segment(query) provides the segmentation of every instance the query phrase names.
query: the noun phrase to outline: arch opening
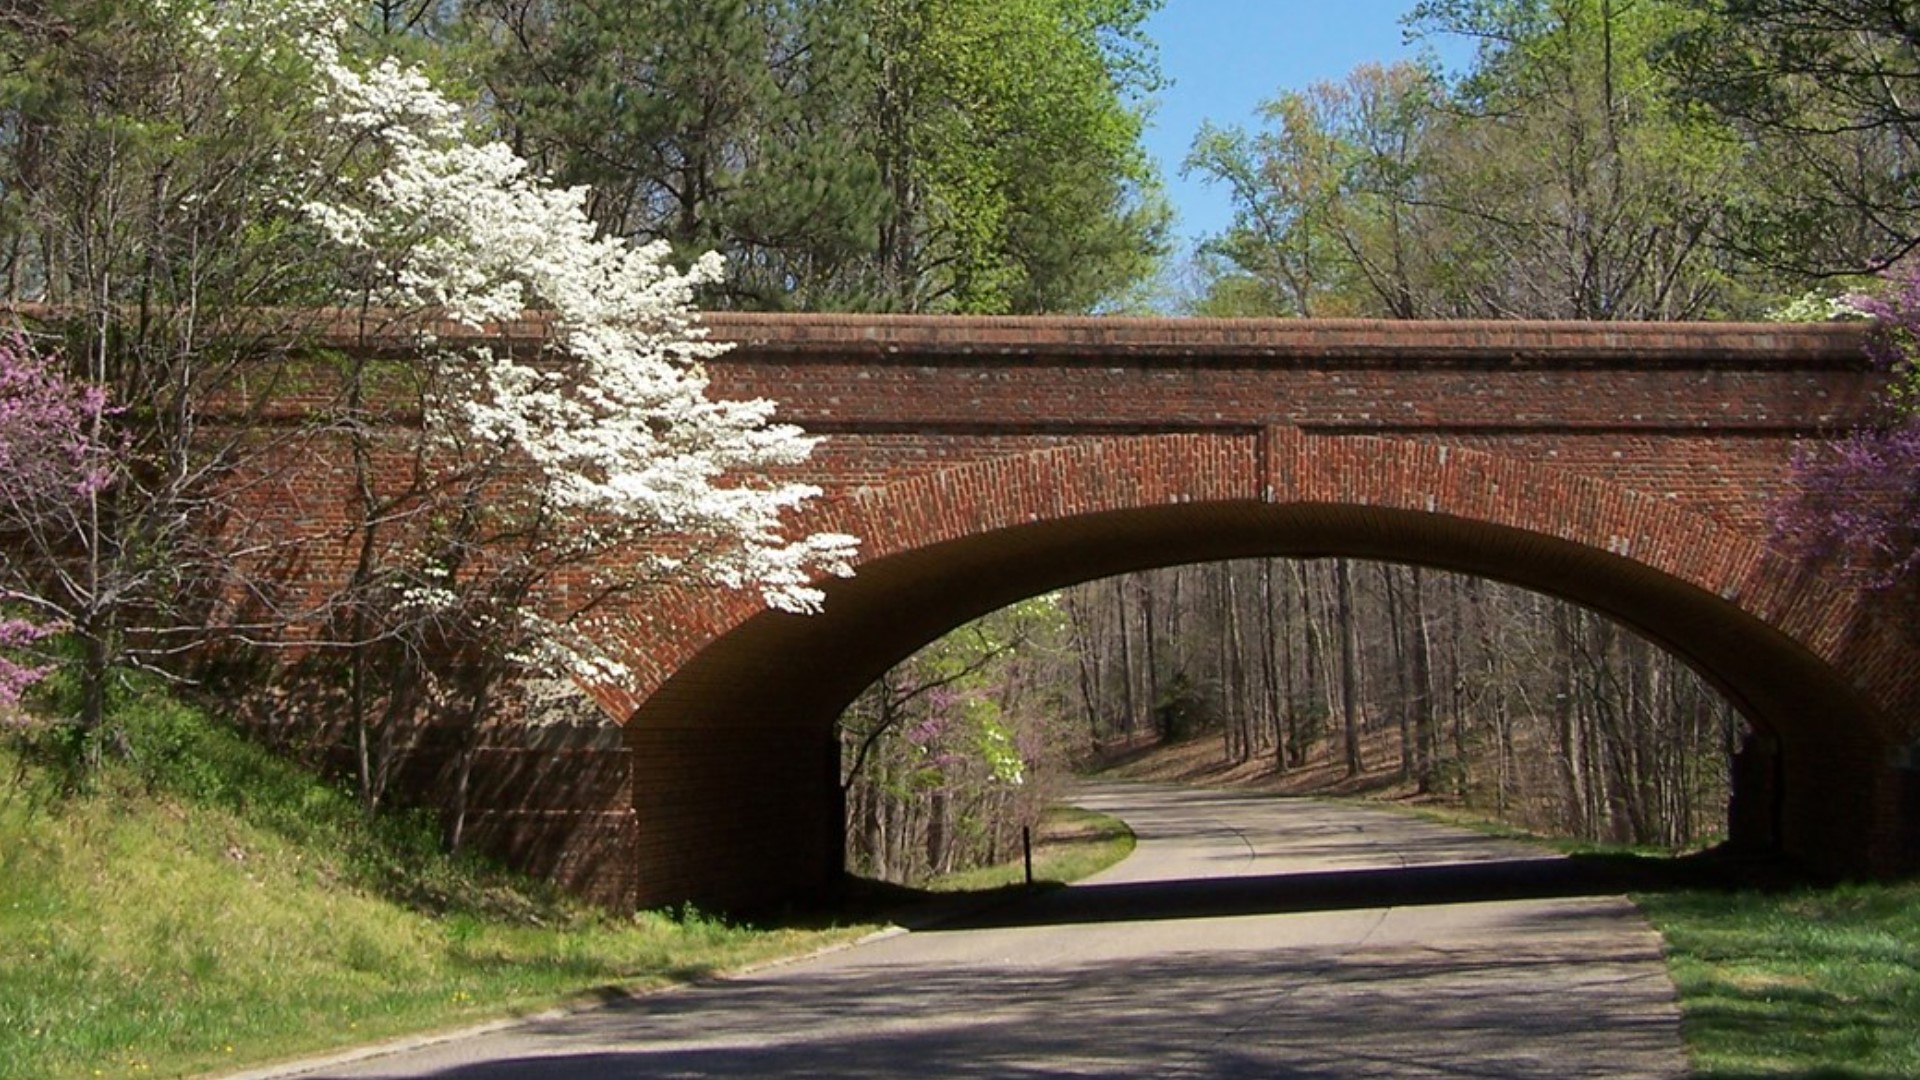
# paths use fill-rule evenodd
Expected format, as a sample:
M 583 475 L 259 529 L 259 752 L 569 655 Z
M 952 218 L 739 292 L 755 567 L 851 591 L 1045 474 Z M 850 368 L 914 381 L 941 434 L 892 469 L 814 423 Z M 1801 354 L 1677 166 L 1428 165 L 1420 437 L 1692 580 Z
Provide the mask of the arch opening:
M 1086 769 L 1152 780 L 1189 780 L 1278 794 L 1355 796 L 1469 810 L 1544 835 L 1682 851 L 1726 840 L 1731 767 L 1758 755 L 1753 728 L 1728 700 L 1682 661 L 1604 616 L 1538 593 L 1470 577 L 1380 561 L 1255 559 L 1178 566 L 1089 582 L 1000 609 L 932 643 L 870 685 L 840 719 L 849 873 L 908 885 L 1018 852 L 1022 827 L 1040 828 L 1046 804 Z M 1739 829 L 1750 848 L 1770 832 L 1763 819 Z

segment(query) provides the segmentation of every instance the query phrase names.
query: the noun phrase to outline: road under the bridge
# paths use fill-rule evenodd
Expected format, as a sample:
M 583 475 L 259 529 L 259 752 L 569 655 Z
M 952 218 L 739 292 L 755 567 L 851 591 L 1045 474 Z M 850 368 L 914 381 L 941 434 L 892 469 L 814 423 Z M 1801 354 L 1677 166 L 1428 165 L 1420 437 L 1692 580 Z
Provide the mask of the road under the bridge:
M 1675 996 L 1654 934 L 1624 897 L 1583 886 L 1570 864 L 1533 849 L 1373 809 L 1243 794 L 1112 784 L 1085 788 L 1077 802 L 1127 819 L 1141 839 L 1133 857 L 1084 884 L 802 962 L 476 1037 L 446 1040 L 358 1059 L 291 1068 L 276 1075 L 484 1080 L 622 1077 L 1005 1077 L 1012 1076 L 1321 1077 L 1680 1077 L 1686 1074 Z

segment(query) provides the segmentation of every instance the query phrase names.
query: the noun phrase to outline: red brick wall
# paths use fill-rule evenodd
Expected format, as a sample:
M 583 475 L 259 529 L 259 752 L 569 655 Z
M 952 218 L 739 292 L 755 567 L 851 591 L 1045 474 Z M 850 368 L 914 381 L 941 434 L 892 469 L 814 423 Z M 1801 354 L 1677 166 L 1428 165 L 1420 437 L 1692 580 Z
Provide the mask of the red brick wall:
M 1793 440 L 1844 429 L 1869 414 L 1880 380 L 1860 356 L 1857 327 L 1785 326 L 1346 322 L 1207 320 L 1037 320 L 713 315 L 714 336 L 741 343 L 710 367 L 716 393 L 779 401 L 783 418 L 831 436 L 819 456 L 819 479 L 830 488 L 887 483 L 909 472 L 1039 448 L 1092 434 L 1207 433 L 1290 427 L 1312 434 L 1408 438 L 1574 468 L 1748 528 L 1756 525 L 1779 480 Z

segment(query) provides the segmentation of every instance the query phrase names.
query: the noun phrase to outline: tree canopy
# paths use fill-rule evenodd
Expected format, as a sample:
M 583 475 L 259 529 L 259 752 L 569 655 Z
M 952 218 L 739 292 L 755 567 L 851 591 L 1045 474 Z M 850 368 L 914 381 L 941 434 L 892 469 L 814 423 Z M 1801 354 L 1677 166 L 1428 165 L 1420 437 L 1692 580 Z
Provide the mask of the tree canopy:
M 1679 79 L 1686 99 L 1711 109 L 1755 150 L 1752 196 L 1738 204 L 1729 240 L 1756 263 L 1817 275 L 1854 274 L 1891 265 L 1920 245 L 1920 195 L 1915 166 L 1920 159 L 1920 23 L 1911 4 L 1868 0 L 1686 0 L 1688 15 L 1662 49 L 1662 65 Z
M 1237 209 L 1233 225 L 1206 247 L 1224 270 L 1206 303 L 1212 310 L 1417 317 L 1688 319 L 1754 316 L 1792 292 L 1802 280 L 1792 269 L 1756 260 L 1755 214 L 1777 203 L 1778 184 L 1816 185 L 1807 162 L 1783 156 L 1704 101 L 1697 81 L 1672 60 L 1677 45 L 1718 26 L 1714 16 L 1675 0 L 1430 0 L 1414 8 L 1407 25 L 1418 33 L 1462 36 L 1477 43 L 1468 70 L 1449 77 L 1423 63 L 1362 67 L 1341 82 L 1282 92 L 1267 105 L 1259 131 L 1203 130 L 1186 167 L 1228 185 Z
M 1123 295 L 1153 271 L 1167 217 L 1138 138 L 1157 68 L 1140 28 L 1155 0 L 650 0 L 622 5 L 474 0 L 459 20 L 503 137 L 561 184 L 592 184 L 590 214 L 604 229 L 638 240 L 666 239 L 684 256 L 711 249 L 726 255 L 729 268 L 713 302 L 751 308 L 999 312 L 1085 311 Z

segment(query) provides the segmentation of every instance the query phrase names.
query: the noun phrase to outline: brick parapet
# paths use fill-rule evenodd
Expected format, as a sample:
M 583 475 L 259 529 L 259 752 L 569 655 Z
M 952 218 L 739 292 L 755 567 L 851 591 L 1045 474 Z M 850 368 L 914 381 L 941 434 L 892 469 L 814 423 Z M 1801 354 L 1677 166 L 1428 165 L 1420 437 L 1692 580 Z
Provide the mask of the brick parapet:
M 1319 368 L 1352 364 L 1550 366 L 1723 365 L 1838 370 L 1862 367 L 1863 324 L 1345 320 L 1341 319 L 1216 319 L 1101 317 L 956 317 L 952 316 L 710 313 L 703 319 L 714 339 L 734 344 L 733 358 L 781 363 L 797 357 L 826 356 L 867 362 L 989 357 L 1100 361 L 1178 360 L 1288 362 Z
M 1450 362 L 1644 364 L 1669 358 L 1677 362 L 1843 367 L 1860 363 L 1864 323 L 1567 322 L 1512 320 L 1226 319 L 1095 316 L 974 316 L 710 312 L 699 318 L 713 339 L 734 345 L 736 355 L 771 359 L 818 353 L 859 359 L 970 356 L 1046 356 L 1055 359 L 1178 358 L 1287 359 L 1318 366 L 1346 362 L 1395 361 L 1419 365 Z M 256 320 L 263 332 L 343 350 L 403 356 L 425 339 L 452 348 L 476 344 L 544 344 L 556 339 L 553 321 L 535 312 L 524 318 L 475 326 L 429 315 L 373 309 L 318 309 L 261 313 Z M 8 309 L 16 319 L 45 320 L 59 313 L 38 305 L 15 305 Z

